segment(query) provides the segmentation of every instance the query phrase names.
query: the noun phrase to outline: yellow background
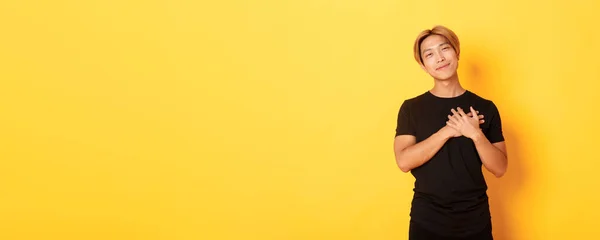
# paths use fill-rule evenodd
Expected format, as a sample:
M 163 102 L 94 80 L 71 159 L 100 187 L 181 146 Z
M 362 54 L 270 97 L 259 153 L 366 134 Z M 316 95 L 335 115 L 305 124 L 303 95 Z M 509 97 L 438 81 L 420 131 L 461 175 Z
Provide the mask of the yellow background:
M 487 174 L 496 239 L 590 239 L 598 236 L 599 201 L 598 113 L 600 70 L 598 1 L 440 1 L 342 0 L 254 1 L 8 1 L 0 2 L 0 239 L 406 239 L 413 178 L 395 166 L 392 147 L 397 111 L 402 101 L 428 90 L 433 82 L 412 58 L 412 42 L 420 31 L 440 23 L 453 29 L 462 41 L 462 53 L 459 71 L 463 86 L 496 102 L 502 115 L 509 153 L 509 171 L 499 180 Z

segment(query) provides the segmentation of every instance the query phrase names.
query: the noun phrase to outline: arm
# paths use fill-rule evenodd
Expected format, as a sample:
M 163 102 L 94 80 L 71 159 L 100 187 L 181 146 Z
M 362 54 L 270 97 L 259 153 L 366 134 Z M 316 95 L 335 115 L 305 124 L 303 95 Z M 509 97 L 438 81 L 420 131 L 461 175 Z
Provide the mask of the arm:
M 459 133 L 448 126 L 446 126 L 423 141 L 416 143 L 416 138 L 411 135 L 400 135 L 395 138 L 394 143 L 394 147 L 395 159 L 398 166 L 404 173 L 422 165 L 431 159 L 445 143 L 450 138 Z
M 505 142 L 501 141 L 493 143 L 492 144 L 479 127 L 478 128 L 476 122 L 477 120 L 472 117 L 466 115 L 462 109 L 458 108 L 459 111 L 451 110 L 454 115 L 449 117 L 448 125 L 459 131 L 463 135 L 473 140 L 477 151 L 485 168 L 497 177 L 500 177 L 504 175 L 507 169 L 508 162 L 507 158 Z M 497 126 L 497 131 L 500 127 L 500 121 L 498 117 L 495 119 Z M 471 106 L 471 113 L 476 111 Z
M 507 158 L 505 142 L 504 141 L 495 143 L 492 144 L 481 131 L 480 131 L 471 138 L 474 142 L 478 153 L 479 153 L 482 163 L 486 169 L 492 173 L 497 177 L 502 177 L 506 172 L 508 163 Z

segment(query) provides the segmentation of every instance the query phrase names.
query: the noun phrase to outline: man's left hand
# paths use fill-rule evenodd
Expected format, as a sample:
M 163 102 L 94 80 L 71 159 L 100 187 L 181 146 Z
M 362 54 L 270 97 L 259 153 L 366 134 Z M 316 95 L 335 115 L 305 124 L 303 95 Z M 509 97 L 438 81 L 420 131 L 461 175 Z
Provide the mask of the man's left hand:
M 454 114 L 452 116 L 448 116 L 449 120 L 447 121 L 447 125 L 457 130 L 464 136 L 474 140 L 474 139 L 478 137 L 483 133 L 479 127 L 479 118 L 476 110 L 472 107 L 470 107 L 470 112 L 469 117 L 459 106 L 456 110 L 451 108 L 451 112 Z

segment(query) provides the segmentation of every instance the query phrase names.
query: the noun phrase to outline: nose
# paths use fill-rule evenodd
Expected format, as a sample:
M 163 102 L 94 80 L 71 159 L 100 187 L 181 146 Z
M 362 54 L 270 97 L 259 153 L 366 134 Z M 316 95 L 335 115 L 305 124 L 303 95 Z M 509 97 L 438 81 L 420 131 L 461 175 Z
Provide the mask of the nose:
M 438 57 L 439 55 L 438 60 L 438 62 L 442 62 L 445 61 L 445 57 L 443 55 L 439 54 Z

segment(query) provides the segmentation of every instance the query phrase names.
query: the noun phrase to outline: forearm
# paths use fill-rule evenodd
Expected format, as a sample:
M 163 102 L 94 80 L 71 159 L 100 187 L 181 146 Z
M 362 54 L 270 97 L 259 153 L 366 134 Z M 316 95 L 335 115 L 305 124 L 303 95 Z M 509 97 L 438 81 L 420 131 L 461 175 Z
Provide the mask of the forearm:
M 432 135 L 428 138 L 414 145 L 410 146 L 406 148 L 401 151 L 397 152 L 396 157 L 396 162 L 399 167 L 403 172 L 407 172 L 413 169 L 422 165 L 431 159 L 440 149 L 449 138 L 449 137 L 440 130 Z
M 481 159 L 482 163 L 486 169 L 492 173 L 497 177 L 503 176 L 506 171 L 507 167 L 507 157 L 504 152 L 503 152 L 489 141 L 483 133 L 479 133 L 474 137 L 472 139 L 475 144 L 476 149 Z

